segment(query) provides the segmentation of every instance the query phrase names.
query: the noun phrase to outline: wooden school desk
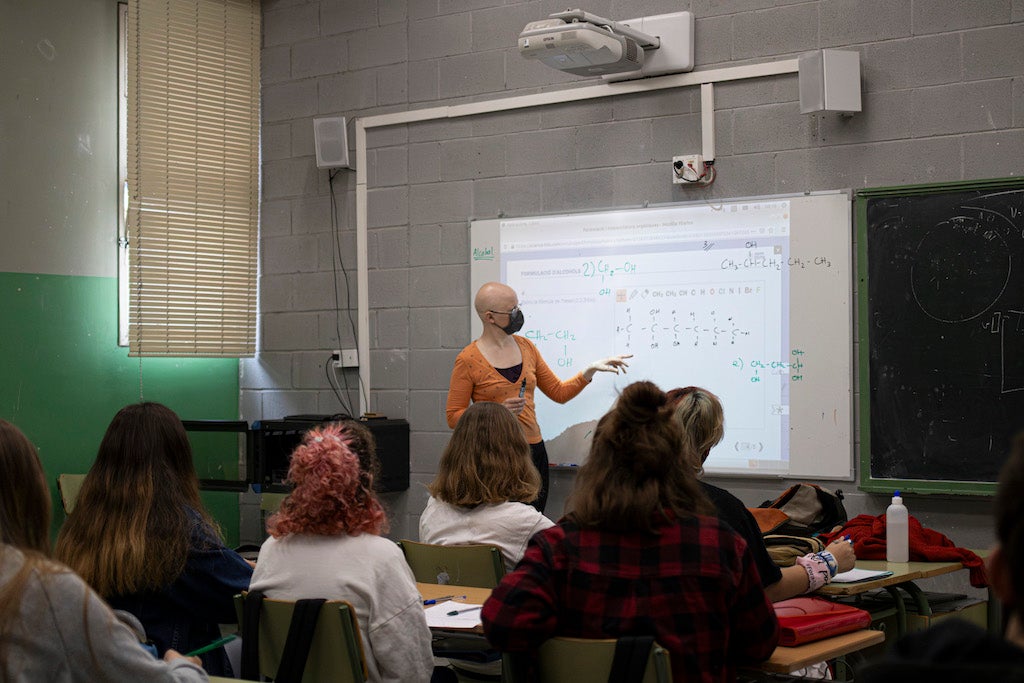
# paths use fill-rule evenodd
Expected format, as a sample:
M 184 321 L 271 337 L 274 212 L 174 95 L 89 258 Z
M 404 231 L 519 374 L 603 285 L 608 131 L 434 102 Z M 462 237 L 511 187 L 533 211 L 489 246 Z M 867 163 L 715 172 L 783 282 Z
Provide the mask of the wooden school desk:
M 868 629 L 864 629 L 793 647 L 778 646 L 769 659 L 761 663 L 758 669 L 763 672 L 788 674 L 818 662 L 830 660 L 862 650 L 885 640 L 885 632 Z
M 853 653 L 883 641 L 886 636 L 883 632 L 865 629 L 796 647 L 777 647 L 770 658 L 760 665 L 757 670 L 768 673 L 790 673 L 814 663 Z M 436 598 L 451 595 L 468 596 L 458 602 L 481 604 L 490 596 L 491 589 L 422 583 L 416 583 L 421 595 L 425 599 Z M 483 631 L 478 626 L 474 631 Z
M 816 594 L 828 597 L 856 596 L 877 589 L 884 589 L 892 596 L 897 620 L 897 636 L 905 636 L 907 625 L 906 608 L 898 589 L 905 591 L 915 602 L 919 615 L 929 616 L 933 613 L 924 593 L 913 581 L 930 578 L 958 571 L 964 568 L 961 562 L 923 562 L 891 563 L 884 561 L 858 560 L 855 568 L 876 571 L 891 571 L 893 575 L 855 583 L 831 583 L 818 590 Z
M 458 596 L 452 602 L 474 604 L 483 604 L 491 594 L 492 589 L 486 588 L 433 584 L 417 582 L 417 587 L 423 599 L 436 599 L 447 596 Z M 464 629 L 482 634 L 482 625 L 478 625 L 472 629 Z M 444 629 L 454 631 L 463 629 Z

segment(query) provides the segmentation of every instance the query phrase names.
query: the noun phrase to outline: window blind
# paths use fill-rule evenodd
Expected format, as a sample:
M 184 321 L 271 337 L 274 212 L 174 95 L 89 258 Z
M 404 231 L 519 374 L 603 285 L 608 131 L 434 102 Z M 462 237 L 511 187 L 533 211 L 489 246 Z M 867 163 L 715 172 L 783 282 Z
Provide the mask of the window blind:
M 249 357 L 254 354 L 256 333 L 259 166 L 259 81 L 260 5 L 258 0 L 131 0 L 128 12 L 128 193 L 127 234 L 129 257 L 129 356 Z

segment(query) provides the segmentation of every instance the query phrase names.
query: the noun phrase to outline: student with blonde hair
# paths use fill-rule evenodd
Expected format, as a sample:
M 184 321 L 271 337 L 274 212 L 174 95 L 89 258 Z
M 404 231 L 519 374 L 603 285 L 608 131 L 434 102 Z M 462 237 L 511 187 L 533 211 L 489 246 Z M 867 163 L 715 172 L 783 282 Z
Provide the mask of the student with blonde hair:
M 156 659 L 142 647 L 136 634 L 114 616 L 109 607 L 73 572 L 49 558 L 50 493 L 34 447 L 19 429 L 0 419 L 0 680 L 30 683 L 108 680 L 115 681 L 204 681 L 208 679 L 195 658 L 185 658 L 172 649 L 164 653 L 164 662 Z
M 422 601 L 399 546 L 381 535 L 388 530 L 387 516 L 373 489 L 375 442 L 369 429 L 351 420 L 315 428 L 306 433 L 291 457 L 287 478 L 294 488 L 266 524 L 271 537 L 263 544 L 250 589 L 263 592 L 267 598 L 289 600 L 316 598 L 349 601 L 358 619 L 370 683 L 430 681 L 434 670 L 430 632 L 426 623 Z
M 597 372 L 625 373 L 630 355 L 620 355 L 593 362 L 571 378 L 562 381 L 547 365 L 536 346 L 526 337 L 517 335 L 525 321 L 515 289 L 498 282 L 488 282 L 481 286 L 474 299 L 474 307 L 482 325 L 481 335 L 458 354 L 452 371 L 446 403 L 447 426 L 454 428 L 464 412 L 474 402 L 492 402 L 501 404 L 516 417 L 530 446 L 532 460 L 541 477 L 541 492 L 533 504 L 541 513 L 545 509 L 549 476 L 548 456 L 537 419 L 534 399 L 537 389 L 555 403 L 564 403 L 575 397 L 590 383 Z
M 716 508 L 718 517 L 744 538 L 753 556 L 766 592 L 772 601 L 776 602 L 814 591 L 828 583 L 835 574 L 852 569 L 856 559 L 851 542 L 843 540 L 834 541 L 822 553 L 811 553 L 798 559 L 792 567 L 780 568 L 774 563 L 768 553 L 759 527 L 751 514 L 740 500 L 724 489 L 699 481 L 703 492 Z M 674 406 L 674 416 L 682 428 L 684 437 L 684 453 L 694 471 L 699 475 L 703 473 L 703 464 L 710 452 L 724 438 L 724 412 L 719 397 L 705 389 L 691 386 L 668 391 L 669 402 Z
M 649 381 L 627 385 L 612 410 L 599 420 L 588 459 L 579 472 L 566 515 L 557 525 L 535 534 L 517 568 L 505 577 L 483 606 L 482 621 L 489 642 L 502 651 L 532 653 L 551 637 L 611 638 L 650 635 L 669 652 L 674 681 L 710 683 L 735 680 L 738 666 L 753 665 L 769 656 L 778 641 L 778 625 L 744 541 L 724 523 L 707 514 L 712 511 L 683 456 L 683 438 L 665 394 Z
M 218 528 L 202 505 L 189 439 L 181 421 L 173 411 L 159 403 L 145 402 L 121 408 L 108 427 L 72 511 L 59 533 L 55 553 L 113 606 L 136 616 L 161 654 L 169 649 L 188 652 L 221 638 L 219 624 L 237 622 L 232 596 L 248 587 L 252 569 L 238 554 L 222 545 Z M 205 670 L 214 675 L 231 675 L 231 668 L 223 647 L 201 656 Z
M 553 526 L 553 522 L 529 504 L 538 497 L 542 481 L 532 462 L 530 448 L 515 417 L 501 403 L 481 402 L 472 405 L 463 413 L 441 458 L 438 473 L 428 488 L 431 496 L 420 518 L 420 541 L 443 545 L 480 544 L 497 546 L 500 550 L 507 570 L 511 570 L 522 556 L 528 541 L 537 531 Z

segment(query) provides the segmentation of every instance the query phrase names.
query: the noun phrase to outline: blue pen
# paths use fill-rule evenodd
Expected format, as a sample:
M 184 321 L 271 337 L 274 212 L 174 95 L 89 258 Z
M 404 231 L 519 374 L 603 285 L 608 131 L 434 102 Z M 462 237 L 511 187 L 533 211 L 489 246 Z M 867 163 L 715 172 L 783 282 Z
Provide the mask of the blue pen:
M 464 595 L 462 596 L 446 596 L 438 598 L 424 600 L 423 603 L 425 605 L 431 605 L 448 600 L 459 599 L 465 599 L 468 597 Z

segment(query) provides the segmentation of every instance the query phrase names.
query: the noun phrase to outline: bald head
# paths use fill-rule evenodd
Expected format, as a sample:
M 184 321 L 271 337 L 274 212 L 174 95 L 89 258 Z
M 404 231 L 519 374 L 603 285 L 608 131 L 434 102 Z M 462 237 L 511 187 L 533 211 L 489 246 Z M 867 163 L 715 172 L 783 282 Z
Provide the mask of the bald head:
M 514 290 L 507 285 L 497 282 L 488 282 L 481 286 L 476 295 L 474 305 L 477 314 L 483 319 L 488 311 L 509 311 L 519 303 Z

